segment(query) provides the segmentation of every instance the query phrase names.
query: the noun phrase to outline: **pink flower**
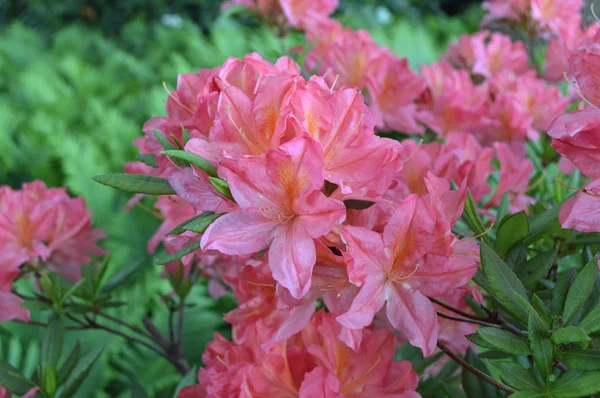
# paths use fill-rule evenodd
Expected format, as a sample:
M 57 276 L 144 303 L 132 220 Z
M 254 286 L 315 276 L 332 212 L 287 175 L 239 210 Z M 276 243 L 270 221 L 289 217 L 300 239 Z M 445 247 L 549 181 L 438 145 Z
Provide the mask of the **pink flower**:
M 594 38 L 600 26 L 600 24 L 594 23 L 583 29 L 578 26 L 570 30 L 563 33 L 558 37 L 549 42 L 546 56 L 544 78 L 552 82 L 559 82 L 564 80 L 564 73 L 569 70 L 570 61 L 578 58 L 585 54 L 588 58 L 593 55 L 587 53 L 586 49 L 594 43 Z M 585 70 L 585 68 L 581 68 L 580 71 Z
M 371 66 L 370 73 L 367 83 L 370 106 L 377 120 L 377 127 L 384 130 L 395 130 L 407 133 L 421 133 L 425 130 L 417 122 L 417 110 L 415 100 L 421 95 L 425 88 L 425 81 L 408 67 L 407 59 L 400 59 L 387 53 L 381 57 L 376 64 Z
M 26 309 L 20 306 L 22 300 L 16 295 L 12 293 L 13 280 L 18 276 L 18 272 L 5 272 L 0 270 L 0 322 L 18 319 L 25 322 L 29 322 L 30 318 L 30 312 Z M 0 387 L 0 392 L 2 391 Z
M 600 72 L 597 70 L 600 65 L 600 32 L 597 32 L 592 40 L 582 43 L 580 48 L 573 52 L 569 60 L 569 75 L 573 77 L 584 98 L 595 106 L 600 106 L 600 95 L 597 88 L 600 83 Z
M 569 199 L 564 203 L 560 210 L 559 219 L 563 228 L 568 229 L 573 229 L 584 232 L 600 232 L 600 179 L 589 182 L 585 185 L 582 192 L 579 192 L 576 196 Z
M 338 6 L 338 0 L 279 0 L 283 11 L 290 26 L 298 27 L 302 29 L 312 26 L 318 21 L 326 19 L 329 15 L 333 13 Z
M 557 151 L 566 157 L 580 169 L 583 174 L 595 179 L 600 177 L 600 111 L 593 109 L 588 109 L 580 111 L 575 111 L 562 115 L 555 120 L 547 134 L 553 138 L 552 143 L 552 147 Z
M 291 292 L 292 296 L 299 299 L 309 291 L 312 269 L 316 260 L 314 240 L 326 234 L 336 225 L 345 219 L 345 206 L 339 201 L 325 197 L 320 191 L 323 185 L 323 155 L 317 142 L 309 138 L 299 137 L 260 157 L 221 161 L 218 173 L 229 182 L 232 193 L 240 209 L 221 217 L 210 226 L 202 238 L 201 244 L 202 250 L 213 249 L 229 255 L 250 254 L 269 248 L 269 262 L 274 278 Z
M 33 398 L 37 395 L 36 394 L 39 389 L 40 388 L 36 387 L 28 391 L 28 392 L 21 396 L 21 398 Z M 12 396 L 11 392 L 4 388 L 0 386 L 0 398 L 11 398 Z
M 24 184 L 22 191 L 15 191 L 6 186 L 0 187 L 0 245 L 3 249 L 0 255 L 0 270 L 12 271 L 26 263 L 35 268 L 42 265 L 71 279 L 76 280 L 80 277 L 79 266 L 90 261 L 90 253 L 103 254 L 104 252 L 96 246 L 96 242 L 104 237 L 103 231 L 92 229 L 90 215 L 82 198 L 71 198 L 63 188 L 47 188 L 43 182 L 36 181 L 29 184 Z
M 450 224 L 433 209 L 426 199 L 411 195 L 405 199 L 392 216 L 382 235 L 360 227 L 345 226 L 342 231 L 342 237 L 348 246 L 347 258 L 351 282 L 361 287 L 348 312 L 337 317 L 338 322 L 351 329 L 362 329 L 371 323 L 375 314 L 387 303 L 387 316 L 393 326 L 400 331 L 414 345 L 421 348 L 426 356 L 434 350 L 437 341 L 438 325 L 435 309 L 427 296 L 438 296 L 465 284 L 473 276 L 477 265 L 453 263 L 448 260 L 453 253 L 452 245 L 454 238 L 450 231 Z

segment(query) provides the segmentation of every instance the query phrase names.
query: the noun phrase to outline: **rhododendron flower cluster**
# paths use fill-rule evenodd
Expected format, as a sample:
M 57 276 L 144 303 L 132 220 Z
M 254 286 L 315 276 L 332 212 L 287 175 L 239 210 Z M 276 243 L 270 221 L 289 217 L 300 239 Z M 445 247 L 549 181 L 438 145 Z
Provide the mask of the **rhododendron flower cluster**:
M 36 181 L 29 184 L 24 184 L 22 190 L 14 190 L 7 186 L 0 187 L 0 268 L 0 320 L 17 319 L 28 320 L 30 312 L 19 306 L 21 300 L 11 292 L 13 280 L 22 275 L 48 270 L 73 280 L 80 279 L 80 265 L 90 262 L 90 254 L 98 255 L 105 253 L 95 243 L 104 237 L 103 231 L 92 229 L 90 216 L 83 199 L 70 197 L 63 188 L 47 188 L 43 182 Z

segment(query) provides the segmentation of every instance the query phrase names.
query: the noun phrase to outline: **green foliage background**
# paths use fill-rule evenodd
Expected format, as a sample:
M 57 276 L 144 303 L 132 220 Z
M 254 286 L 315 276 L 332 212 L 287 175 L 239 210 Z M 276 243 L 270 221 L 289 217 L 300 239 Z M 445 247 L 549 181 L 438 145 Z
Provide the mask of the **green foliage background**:
M 178 74 L 219 65 L 229 56 L 240 57 L 254 50 L 271 61 L 288 52 L 289 48 L 302 43 L 300 36 L 292 35 L 280 40 L 267 28 L 244 16 L 224 16 L 215 19 L 216 12 L 212 5 L 202 18 L 193 13 L 185 14 L 188 6 L 197 11 L 205 2 L 184 2 L 176 10 L 187 16 L 170 24 L 160 22 L 165 3 L 158 1 L 134 18 L 135 8 L 120 11 L 129 21 L 119 17 L 119 7 L 103 9 L 94 26 L 72 11 L 81 9 L 81 2 L 73 1 L 72 7 L 48 9 L 42 1 L 3 3 L 5 17 L 14 14 L 0 30 L 0 178 L 0 185 L 7 184 L 17 188 L 24 182 L 41 179 L 51 186 L 66 186 L 69 191 L 86 199 L 96 226 L 105 230 L 108 236 L 103 245 L 112 253 L 112 273 L 135 263 L 143 264 L 116 295 L 125 305 L 110 313 L 136 325 L 146 313 L 166 329 L 166 311 L 160 295 L 168 293 L 168 284 L 158 277 L 161 272 L 146 251 L 146 242 L 158 226 L 158 221 L 138 208 L 125 213 L 126 195 L 95 183 L 89 176 L 121 170 L 126 162 L 135 159 L 136 150 L 130 143 L 141 134 L 141 126 L 149 117 L 163 114 L 167 95 L 161 83 L 174 89 Z M 361 5 L 350 1 L 337 15 L 347 25 L 370 30 L 376 41 L 409 58 L 413 67 L 436 60 L 450 40 L 462 33 L 477 29 L 478 7 L 472 8 L 460 17 L 451 18 L 441 14 L 428 14 L 418 7 L 401 8 L 370 2 Z M 65 353 L 80 339 L 84 352 L 101 344 L 108 346 L 106 352 L 78 393 L 80 397 L 113 397 L 130 396 L 131 379 L 137 380 L 152 397 L 171 397 L 180 377 L 169 364 L 148 351 L 102 331 L 68 332 Z M 216 302 L 207 296 L 204 284 L 194 287 L 192 301 L 195 305 L 186 312 L 185 351 L 192 363 L 200 364 L 201 353 L 215 331 L 227 334 L 227 327 L 221 320 L 222 314 L 232 308 L 232 299 L 223 299 Z M 36 327 L 10 323 L 0 326 L 0 359 L 6 359 L 30 377 L 39 359 L 42 330 Z M 25 6 L 18 19 L 19 6 Z M 199 23 L 190 22 L 187 17 L 195 18 Z

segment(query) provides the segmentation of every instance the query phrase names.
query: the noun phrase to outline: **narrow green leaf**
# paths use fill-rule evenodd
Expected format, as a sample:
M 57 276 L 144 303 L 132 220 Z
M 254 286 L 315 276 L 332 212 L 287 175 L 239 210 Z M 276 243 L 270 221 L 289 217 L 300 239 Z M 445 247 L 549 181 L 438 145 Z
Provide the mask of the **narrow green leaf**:
M 480 347 L 485 348 L 492 350 L 496 348 L 495 346 L 489 343 L 485 340 L 477 333 L 472 333 L 474 334 L 465 335 L 466 338 L 473 343 Z
M 104 346 L 100 346 L 83 356 L 76 366 L 73 371 L 59 390 L 60 392 L 60 398 L 65 398 L 72 397 L 77 391 L 82 382 L 86 378 L 95 362 L 96 362 L 104 350 Z
M 58 380 L 59 384 L 63 383 L 71 373 L 75 367 L 75 366 L 79 360 L 81 352 L 81 345 L 78 340 L 69 354 L 62 365 L 58 372 Z
M 521 211 L 505 218 L 499 226 L 495 244 L 496 251 L 502 258 L 514 245 L 527 236 L 529 229 L 527 217 L 524 211 Z
M 486 230 L 477 211 L 477 208 L 472 197 L 471 193 L 469 191 L 464 207 L 463 218 L 468 225 L 475 234 L 482 237 L 482 240 L 488 244 L 492 243 L 490 239 L 486 234 Z
M 541 300 L 535 293 L 532 297 L 531 301 L 531 305 L 534 310 L 535 310 L 545 323 L 550 324 L 551 320 L 550 312 L 549 311 L 545 303 Z
M 155 168 L 157 167 L 157 163 L 155 155 L 149 154 L 139 154 L 135 157 L 143 163 L 151 167 Z
M 542 279 L 546 276 L 557 258 L 557 250 L 542 253 L 537 256 L 532 258 L 524 263 L 516 266 L 515 268 L 515 272 L 522 282 L 525 287 L 532 288 Z
M 375 204 L 375 202 L 364 200 L 353 199 L 349 199 L 344 201 L 345 207 L 348 209 L 362 210 L 370 208 L 371 206 Z
M 578 326 L 583 329 L 587 334 L 592 333 L 600 330 L 600 304 L 598 304 L 580 321 Z
M 585 302 L 591 293 L 598 274 L 598 257 L 596 256 L 581 270 L 570 288 L 566 298 L 564 309 L 562 317 L 564 324 L 568 324 L 570 321 Z
M 138 193 L 152 195 L 171 195 L 176 193 L 167 180 L 157 177 L 139 174 L 117 173 L 111 173 L 92 177 L 93 179 L 101 184 L 126 192 L 133 193 Z
M 507 190 L 502 196 L 500 205 L 499 205 L 497 214 L 496 219 L 497 223 L 494 228 L 497 233 L 499 227 L 503 222 L 505 217 L 510 215 L 510 196 Z
M 536 311 L 530 311 L 529 314 L 528 329 L 531 349 L 536 367 L 540 373 L 541 376 L 545 383 L 550 374 L 552 374 L 553 360 L 553 345 L 550 339 L 549 328 L 547 324 L 545 324 Z
M 573 326 L 568 326 L 557 330 L 553 332 L 551 338 L 554 343 L 558 345 L 563 344 L 578 343 L 583 349 L 587 348 L 591 339 L 582 328 Z
M 181 150 L 171 149 L 173 150 L 166 150 L 161 152 L 161 154 L 174 158 L 180 159 L 188 162 L 194 165 L 203 171 L 207 174 L 212 177 L 217 177 L 217 168 L 212 164 L 206 160 L 199 156 L 192 153 Z
M 570 269 L 570 270 L 563 272 L 559 275 L 556 283 L 553 290 L 552 303 L 552 311 L 551 311 L 553 315 L 561 315 L 563 311 L 565 303 L 566 298 L 572 281 L 574 280 L 576 273 L 575 269 Z
M 31 311 L 44 311 L 52 309 L 52 304 L 46 302 L 31 300 L 23 300 L 20 304 L 20 306 L 27 309 Z
M 545 393 L 537 391 L 521 391 L 514 393 L 509 396 L 511 398 L 546 398 L 548 397 Z
M 173 398 L 178 398 L 176 397 L 180 394 L 179 393 L 184 387 L 192 385 L 197 383 L 198 371 L 197 367 L 195 366 L 190 369 L 190 370 L 186 375 L 179 383 L 176 388 Z
M 41 358 L 42 364 L 46 363 L 54 367 L 58 364 L 62 350 L 64 338 L 64 327 L 62 322 L 57 315 L 53 315 L 49 320 L 42 345 L 42 354 Z
M 527 293 L 521 282 L 515 274 L 489 246 L 485 242 L 481 242 L 481 260 L 483 267 L 483 271 L 488 281 L 493 294 L 497 297 L 502 304 L 522 322 L 527 323 L 528 317 L 527 311 L 515 295 L 519 295 L 527 301 Z
M 541 391 L 542 387 L 530 372 L 519 365 L 507 362 L 495 363 L 489 362 L 489 365 L 493 367 L 499 374 L 502 379 L 510 386 L 518 390 L 534 390 Z
M 209 179 L 214 188 L 225 197 L 232 201 L 236 202 L 235 201 L 230 190 L 229 186 L 227 182 L 219 178 L 211 177 L 209 177 Z
M 459 388 L 448 384 L 444 382 L 441 382 L 442 389 L 447 396 L 449 398 L 466 398 L 465 392 Z
M 496 349 L 516 355 L 531 355 L 531 350 L 529 344 L 529 340 L 525 339 L 507 331 L 501 329 L 490 327 L 479 327 L 476 331 L 479 336 L 487 343 Z
M 552 208 L 547 210 L 529 219 L 529 233 L 523 242 L 528 245 L 537 241 L 548 233 L 561 228 L 558 219 L 558 215 L 561 205 L 557 204 Z
M 144 389 L 137 381 L 133 380 L 132 379 L 131 390 L 131 397 L 134 398 L 147 398 L 149 397 L 145 390 Z
M 163 149 L 167 150 L 176 149 L 176 147 L 169 141 L 167 137 L 166 137 L 159 131 L 155 129 L 153 129 L 153 133 L 155 137 L 159 142 L 163 148 Z
M 183 222 L 165 235 L 178 235 L 186 231 L 191 231 L 197 233 L 204 233 L 209 226 L 217 219 L 226 213 L 215 213 L 207 211 L 199 215 L 193 217 Z
M 468 398 L 496 397 L 498 393 L 498 389 L 469 372 L 463 369 L 462 374 L 462 382 L 463 388 Z M 465 357 L 465 361 L 482 372 L 489 375 L 489 372 L 485 365 L 470 348 L 468 349 Z
M 43 391 L 48 397 L 53 397 L 56 391 L 58 386 L 57 373 L 54 367 L 48 363 L 43 366 L 42 387 Z
M 10 391 L 19 395 L 24 395 L 28 391 L 36 385 L 20 373 L 21 372 L 6 361 L 0 361 L 0 385 L 6 388 Z
M 189 245 L 172 254 L 161 257 L 155 260 L 155 264 L 159 265 L 163 265 L 175 261 L 196 250 L 200 249 L 200 242 L 194 242 Z
M 136 273 L 144 264 L 144 260 L 141 259 L 131 264 L 115 274 L 101 289 L 101 296 L 107 295 L 118 287 Z
M 553 396 L 562 397 L 568 397 L 579 398 L 591 395 L 600 392 L 600 371 L 588 372 L 582 372 L 578 370 L 570 370 L 559 379 L 558 380 L 554 388 L 551 392 Z
M 573 349 L 566 351 L 562 351 L 557 354 L 558 358 L 566 365 L 570 368 L 582 370 L 600 370 L 600 350 L 582 349 Z

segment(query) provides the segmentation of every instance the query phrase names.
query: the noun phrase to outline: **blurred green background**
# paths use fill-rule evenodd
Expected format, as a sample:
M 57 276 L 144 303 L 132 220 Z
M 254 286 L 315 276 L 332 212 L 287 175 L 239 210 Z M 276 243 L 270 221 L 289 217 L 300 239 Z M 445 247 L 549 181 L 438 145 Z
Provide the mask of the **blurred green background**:
M 291 47 L 303 43 L 300 34 L 280 39 L 266 27 L 246 15 L 220 14 L 220 1 L 206 0 L 116 0 L 12 1 L 0 0 L 0 185 L 7 184 L 17 188 L 24 182 L 42 178 L 49 186 L 66 186 L 73 195 L 83 196 L 94 215 L 95 224 L 110 236 L 103 245 L 112 252 L 112 272 L 139 261 L 144 265 L 117 295 L 127 305 L 111 313 L 136 325 L 145 313 L 165 328 L 166 311 L 159 295 L 168 293 L 168 284 L 157 277 L 161 272 L 146 251 L 146 243 L 159 222 L 142 210 L 123 211 L 128 196 L 95 183 L 89 176 L 122 170 L 124 163 L 135 159 L 136 150 L 130 143 L 140 135 L 143 123 L 152 116 L 163 115 L 167 95 L 161 83 L 175 89 L 177 74 L 217 66 L 229 56 L 240 57 L 255 50 L 272 62 Z M 351 27 L 368 29 L 378 43 L 389 47 L 400 56 L 408 57 L 412 66 L 433 62 L 459 34 L 476 31 L 482 13 L 478 1 L 444 0 L 342 0 L 335 17 Z M 131 379 L 137 380 L 152 397 L 171 397 L 180 377 L 169 364 L 129 342 L 102 332 L 70 333 L 68 341 L 82 340 L 85 349 L 106 343 L 106 353 L 79 393 L 80 397 L 111 397 L 130 396 Z M 186 314 L 185 350 L 191 361 L 198 364 L 205 345 L 216 330 L 227 334 L 227 326 L 221 320 L 222 314 L 232 308 L 232 300 L 223 299 L 216 302 L 207 297 L 205 285 L 201 284 L 194 289 L 193 306 Z M 39 358 L 41 330 L 33 326 L 5 324 L 0 327 L 0 358 L 7 359 L 30 376 Z

